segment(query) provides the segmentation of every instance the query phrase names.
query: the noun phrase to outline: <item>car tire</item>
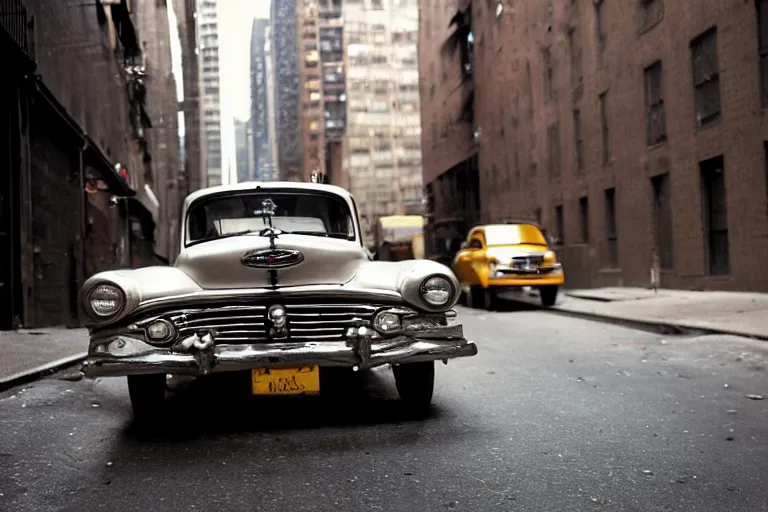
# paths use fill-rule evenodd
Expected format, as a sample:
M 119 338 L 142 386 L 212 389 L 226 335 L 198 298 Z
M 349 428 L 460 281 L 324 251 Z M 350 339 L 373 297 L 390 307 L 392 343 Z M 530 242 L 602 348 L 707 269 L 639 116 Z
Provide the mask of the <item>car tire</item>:
M 483 297 L 483 303 L 484 309 L 490 311 L 494 311 L 498 309 L 498 305 L 499 301 L 498 297 L 497 292 L 494 288 L 488 288 L 484 290 Z
M 469 297 L 469 307 L 476 309 L 485 309 L 485 290 L 480 286 L 475 285 L 470 287 Z
M 558 286 L 543 286 L 539 289 L 542 306 L 546 308 L 553 306 L 556 302 L 558 291 Z
M 409 416 L 417 418 L 426 418 L 429 414 L 434 390 L 435 372 L 435 363 L 431 360 L 426 362 L 407 363 L 393 366 L 392 368 L 399 396 Z
M 132 375 L 127 377 L 129 393 L 133 411 L 134 418 L 136 422 L 142 424 L 157 418 L 164 410 L 166 391 L 166 374 L 150 374 L 148 375 Z

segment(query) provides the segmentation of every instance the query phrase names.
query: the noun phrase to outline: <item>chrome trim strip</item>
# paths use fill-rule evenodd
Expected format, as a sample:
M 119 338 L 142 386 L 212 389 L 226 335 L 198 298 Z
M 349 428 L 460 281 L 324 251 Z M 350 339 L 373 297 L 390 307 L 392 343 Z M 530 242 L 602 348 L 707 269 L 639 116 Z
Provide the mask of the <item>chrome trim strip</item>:
M 220 345 L 215 348 L 215 364 L 212 373 L 248 370 L 254 368 L 273 368 L 315 364 L 320 366 L 355 367 L 360 364 L 354 348 L 343 342 L 313 342 L 289 343 L 234 345 Z M 172 353 L 167 349 L 149 348 L 149 350 L 124 356 L 105 354 L 93 354 L 85 360 L 80 370 L 88 377 L 115 376 L 161 373 L 183 375 L 199 375 L 200 371 L 194 355 Z M 414 334 L 394 338 L 371 344 L 370 363 L 366 367 L 424 361 L 432 361 L 474 356 L 478 353 L 475 344 L 462 338 L 448 336 L 436 337 Z
M 319 296 L 360 301 L 381 302 L 389 304 L 400 304 L 404 301 L 399 293 L 387 290 L 355 288 L 342 286 L 313 285 L 307 286 L 279 288 L 274 290 L 262 288 L 251 288 L 235 290 L 208 290 L 187 294 L 158 298 L 140 302 L 138 306 L 123 318 L 133 317 L 160 308 L 169 308 L 177 305 L 182 308 L 187 307 L 193 303 L 197 309 L 202 304 L 212 304 L 235 300 L 259 300 L 271 298 L 290 299 L 298 299 L 309 296 Z M 230 306 L 236 308 L 240 306 Z

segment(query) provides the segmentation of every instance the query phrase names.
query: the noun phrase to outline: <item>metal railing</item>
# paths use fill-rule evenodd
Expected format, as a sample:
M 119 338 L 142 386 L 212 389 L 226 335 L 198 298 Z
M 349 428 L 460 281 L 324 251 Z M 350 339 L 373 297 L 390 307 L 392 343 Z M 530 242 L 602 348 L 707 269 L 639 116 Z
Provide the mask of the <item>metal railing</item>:
M 15 42 L 25 55 L 33 61 L 35 60 L 35 56 L 33 38 L 30 33 L 34 28 L 32 22 L 28 17 L 27 9 L 20 0 L 0 0 L 0 25 Z

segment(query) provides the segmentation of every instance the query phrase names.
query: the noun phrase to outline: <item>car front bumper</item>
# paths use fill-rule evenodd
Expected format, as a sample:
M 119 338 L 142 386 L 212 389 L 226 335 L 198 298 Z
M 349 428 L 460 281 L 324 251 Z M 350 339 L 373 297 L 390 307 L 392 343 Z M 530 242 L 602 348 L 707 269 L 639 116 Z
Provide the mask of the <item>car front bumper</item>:
M 441 360 L 477 355 L 477 345 L 465 339 L 460 324 L 433 328 L 426 331 L 411 332 L 385 338 L 363 334 L 345 341 L 291 342 L 244 344 L 215 344 L 215 334 L 201 338 L 194 336 L 176 346 L 187 345 L 181 348 L 155 347 L 136 337 L 119 335 L 92 341 L 89 355 L 80 369 L 87 377 L 118 376 L 161 373 L 179 375 L 199 375 L 264 368 L 292 367 L 310 365 L 341 367 L 364 369 L 382 365 Z

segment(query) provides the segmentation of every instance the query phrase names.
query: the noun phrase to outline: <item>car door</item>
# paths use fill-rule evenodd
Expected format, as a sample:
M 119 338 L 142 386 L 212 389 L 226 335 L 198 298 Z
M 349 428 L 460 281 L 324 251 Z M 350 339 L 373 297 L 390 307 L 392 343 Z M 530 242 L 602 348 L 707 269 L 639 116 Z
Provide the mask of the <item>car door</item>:
M 462 285 L 470 286 L 478 283 L 479 279 L 478 274 L 475 268 L 475 263 L 479 260 L 484 259 L 485 248 L 483 240 L 482 232 L 474 231 L 462 245 L 462 249 L 457 253 L 452 266 L 457 278 Z

